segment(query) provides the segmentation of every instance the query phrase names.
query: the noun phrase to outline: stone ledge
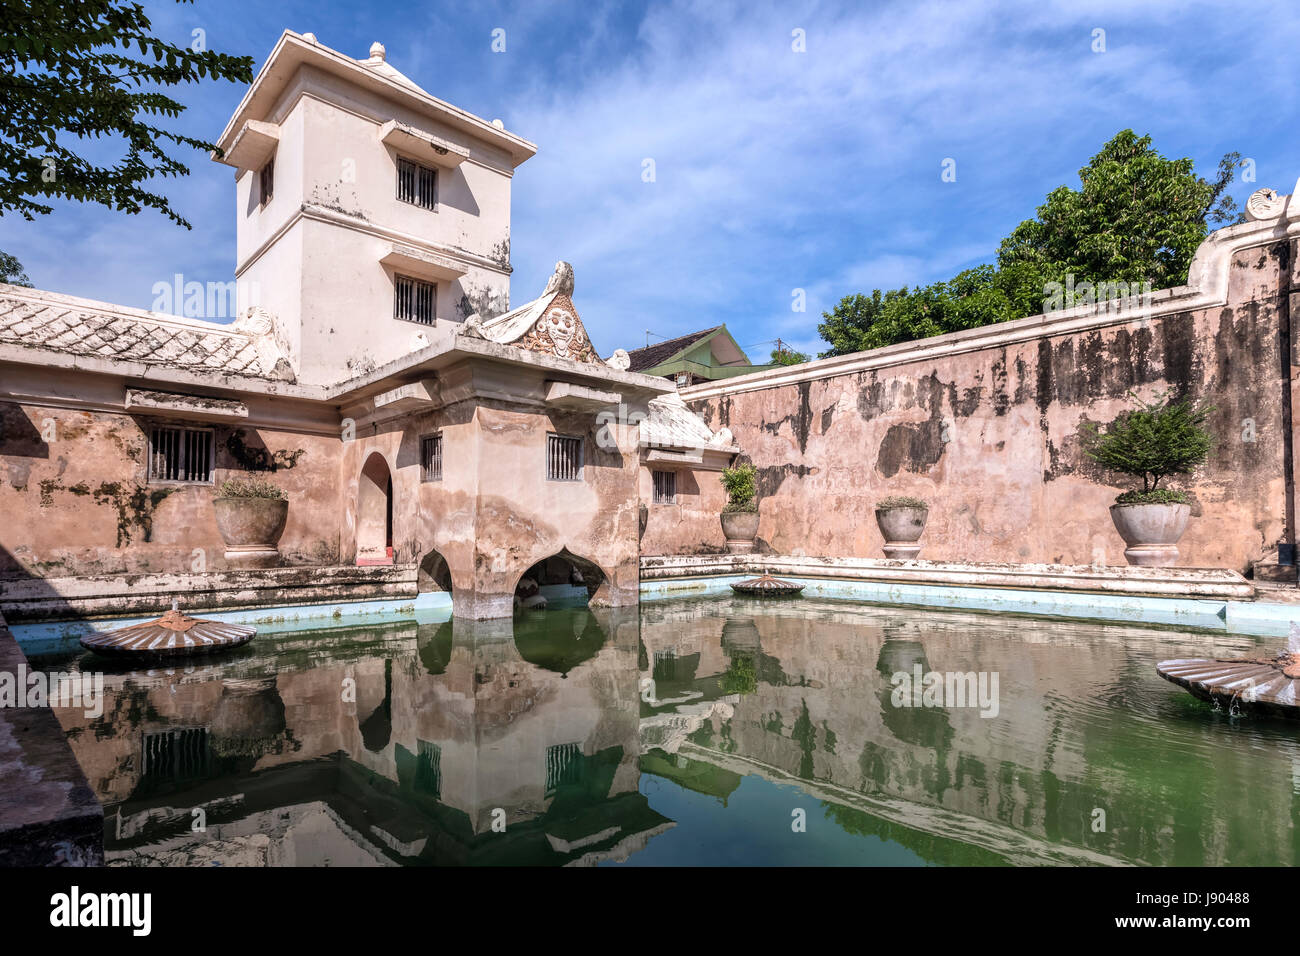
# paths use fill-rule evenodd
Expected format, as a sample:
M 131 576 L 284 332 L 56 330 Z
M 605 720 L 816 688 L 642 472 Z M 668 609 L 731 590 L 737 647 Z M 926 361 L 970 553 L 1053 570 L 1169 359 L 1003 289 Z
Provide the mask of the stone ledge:
M 950 587 L 997 588 L 1113 594 L 1152 597 L 1176 597 L 1233 600 L 1253 600 L 1256 588 L 1237 572 L 1224 569 L 1192 568 L 1149 568 L 1125 566 L 1098 568 L 1090 566 L 997 563 L 979 564 L 851 558 L 820 558 L 773 555 L 725 555 L 701 556 L 649 556 L 641 558 L 641 580 L 652 581 L 723 575 L 772 573 L 791 576 L 919 585 L 930 584 Z
M 417 566 L 371 566 L 297 567 L 184 574 L 132 574 L 53 578 L 23 578 L 0 581 L 0 610 L 12 623 L 66 619 L 87 616 L 146 615 L 159 614 L 167 609 L 173 597 L 181 595 L 185 611 L 198 612 L 235 608 L 283 605 L 302 605 L 390 598 L 415 598 L 417 594 Z

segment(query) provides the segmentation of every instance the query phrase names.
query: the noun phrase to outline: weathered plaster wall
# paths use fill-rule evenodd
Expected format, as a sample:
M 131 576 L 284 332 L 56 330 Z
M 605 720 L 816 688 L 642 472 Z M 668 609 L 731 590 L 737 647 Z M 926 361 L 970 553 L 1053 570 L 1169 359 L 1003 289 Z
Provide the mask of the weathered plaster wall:
M 339 562 L 340 490 L 337 479 L 339 438 L 241 425 L 213 425 L 216 467 L 213 484 L 164 484 L 147 482 L 148 419 L 121 414 L 0 401 L 0 573 L 46 577 L 112 573 L 168 572 L 179 573 L 227 568 L 211 502 L 223 480 L 254 470 L 290 494 L 288 521 L 279 545 L 285 563 L 292 565 L 331 565 Z
M 670 505 L 654 503 L 652 471 L 661 470 L 657 465 L 642 467 L 640 482 L 640 499 L 646 510 L 646 522 L 641 541 L 641 553 L 650 555 L 675 553 L 681 542 L 695 542 L 694 553 L 721 553 L 726 551 L 725 538 L 722 533 L 719 515 L 728 500 L 718 472 L 683 468 L 676 469 L 676 501 Z
M 1123 564 L 1123 547 L 1107 512 L 1117 493 L 1131 486 L 1124 477 L 1104 471 L 1081 452 L 1079 425 L 1107 422 L 1128 406 L 1131 391 L 1147 399 L 1167 388 L 1216 405 L 1210 425 L 1219 439 L 1208 464 L 1183 486 L 1195 493 L 1194 518 L 1180 546 L 1183 565 L 1245 568 L 1284 535 L 1287 491 L 1283 454 L 1285 359 L 1281 338 L 1293 251 L 1287 240 L 1235 252 L 1228 271 L 1227 306 L 1159 314 L 1034 338 L 991 333 L 990 343 L 974 351 L 939 348 L 923 361 L 909 361 L 906 349 L 876 368 L 817 379 L 814 366 L 805 380 L 751 391 L 738 379 L 702 399 L 683 395 L 712 428 L 729 427 L 759 472 L 761 546 L 786 554 L 879 557 L 882 539 L 874 519 L 874 503 L 889 494 L 914 495 L 931 503 L 922 557 L 947 560 Z M 698 510 L 651 539 L 646 553 L 691 553 L 715 550 L 720 540 L 714 503 L 700 499 Z
M 593 605 L 635 605 L 639 575 L 637 494 L 638 462 L 635 434 L 620 435 L 618 448 L 601 449 L 594 413 L 512 406 L 494 402 L 457 402 L 434 412 L 412 415 L 367 428 L 344 447 L 342 557 L 345 564 L 358 558 L 357 526 L 367 518 L 358 512 L 358 484 L 370 455 L 381 454 L 393 478 L 393 559 L 397 564 L 424 562 L 433 550 L 446 561 L 453 587 L 456 615 L 469 618 L 511 616 L 516 585 L 531 565 L 559 553 L 595 565 L 605 581 L 592 598 Z M 548 432 L 583 437 L 584 459 L 581 481 L 549 481 L 544 478 Z M 441 481 L 422 481 L 420 440 L 436 431 L 443 435 L 443 468 Z

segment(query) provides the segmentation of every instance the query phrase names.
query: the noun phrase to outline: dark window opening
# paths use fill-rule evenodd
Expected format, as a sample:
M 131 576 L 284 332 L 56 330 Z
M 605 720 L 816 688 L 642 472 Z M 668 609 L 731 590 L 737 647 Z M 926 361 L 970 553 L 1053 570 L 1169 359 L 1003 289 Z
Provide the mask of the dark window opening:
M 385 541 L 388 557 L 392 559 L 393 537 L 393 486 L 391 477 L 387 480 L 386 493 L 386 518 Z
M 653 483 L 653 502 L 657 504 L 674 504 L 676 493 L 676 472 L 670 471 L 654 471 L 652 475 Z
M 149 481 L 160 482 L 211 483 L 213 466 L 213 434 L 210 430 L 170 427 L 154 427 L 150 431 Z
M 582 438 L 549 434 L 547 438 L 547 450 L 546 479 L 554 481 L 581 481 L 582 465 Z
M 397 198 L 401 201 L 410 203 L 428 209 L 436 208 L 436 170 L 405 159 L 399 159 L 397 163 Z
M 395 287 L 395 318 L 430 325 L 435 324 L 436 306 L 436 284 L 404 276 L 397 275 Z
M 442 477 L 442 437 L 440 433 L 421 438 L 421 454 L 422 480 L 427 482 L 432 481 L 440 481 Z
M 268 160 L 260 170 L 258 178 L 259 184 L 259 205 L 264 206 L 272 199 L 274 186 L 274 158 Z

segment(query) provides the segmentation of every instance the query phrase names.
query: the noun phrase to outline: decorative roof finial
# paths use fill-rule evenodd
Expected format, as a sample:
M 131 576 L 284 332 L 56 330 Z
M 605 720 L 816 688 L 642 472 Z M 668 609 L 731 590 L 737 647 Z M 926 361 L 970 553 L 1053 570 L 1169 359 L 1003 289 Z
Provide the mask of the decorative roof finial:
M 570 296 L 574 293 L 574 271 L 572 265 L 564 260 L 556 263 L 554 272 L 547 283 L 543 295 L 555 292 Z
M 369 52 L 370 58 L 382 61 L 386 60 L 386 47 L 381 43 L 377 41 L 371 44 Z
M 1279 217 L 1286 208 L 1288 197 L 1278 195 L 1276 191 L 1270 188 L 1262 188 L 1252 193 L 1245 203 L 1245 212 L 1248 219 L 1252 221 L 1263 221 Z

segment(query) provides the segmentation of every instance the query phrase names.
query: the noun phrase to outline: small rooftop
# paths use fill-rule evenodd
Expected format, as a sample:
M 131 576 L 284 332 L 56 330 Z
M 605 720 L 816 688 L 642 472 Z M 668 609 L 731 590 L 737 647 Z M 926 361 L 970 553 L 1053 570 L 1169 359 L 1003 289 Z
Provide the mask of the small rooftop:
M 660 342 L 640 349 L 631 350 L 627 353 L 630 361 L 629 371 L 644 371 L 664 363 L 682 351 L 703 340 L 724 327 L 720 325 Z

